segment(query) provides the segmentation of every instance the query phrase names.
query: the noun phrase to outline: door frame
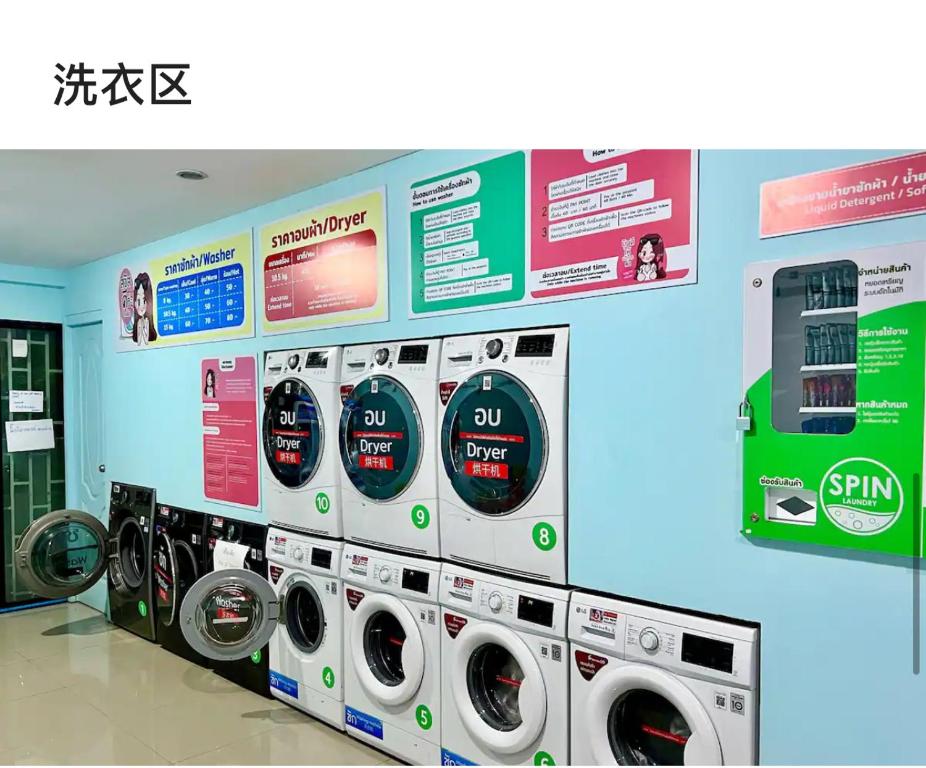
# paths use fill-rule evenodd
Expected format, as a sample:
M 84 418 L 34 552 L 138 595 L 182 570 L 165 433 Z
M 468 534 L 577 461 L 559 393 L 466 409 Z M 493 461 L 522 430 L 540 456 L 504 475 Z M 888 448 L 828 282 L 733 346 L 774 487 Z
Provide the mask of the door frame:
M 62 348 L 62 386 L 64 401 L 64 420 L 67 424 L 67 411 L 68 389 L 66 385 L 67 378 L 67 345 L 65 341 L 66 334 L 64 325 L 60 323 L 0 319 L 0 327 L 13 329 L 30 330 L 58 331 Z M 6 563 L 2 562 L 0 569 L 0 611 L 9 611 L 54 604 L 66 602 L 66 598 L 49 600 L 40 596 L 30 600 L 10 602 L 6 601 Z M 63 433 L 65 448 L 65 497 L 67 500 L 68 479 L 68 430 L 64 429 Z M 0 513 L 0 542 L 2 542 L 5 530 L 3 517 Z M 0 490 L 2 490 L 5 478 L 0 470 Z M 0 443 L 0 467 L 4 456 L 2 445 Z

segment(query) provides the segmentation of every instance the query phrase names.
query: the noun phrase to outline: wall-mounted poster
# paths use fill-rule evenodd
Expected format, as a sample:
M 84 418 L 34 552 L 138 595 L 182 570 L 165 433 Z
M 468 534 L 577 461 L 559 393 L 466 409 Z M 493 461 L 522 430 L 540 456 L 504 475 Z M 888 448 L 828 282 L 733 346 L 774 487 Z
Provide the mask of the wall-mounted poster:
M 384 321 L 388 318 L 388 291 L 385 189 L 378 189 L 359 196 L 313 209 L 263 227 L 260 234 L 260 261 L 263 286 L 263 333 L 270 334 Z
M 143 263 L 123 266 L 116 273 L 116 295 L 118 324 L 117 351 L 129 351 L 221 340 L 247 338 L 254 335 L 252 304 L 252 238 L 250 232 L 240 234 Z
M 410 316 L 468 311 L 481 307 L 522 301 L 525 291 L 525 152 L 515 152 L 413 183 L 409 192 L 410 224 Z
M 533 301 L 558 300 L 697 282 L 697 208 L 698 156 L 695 150 L 637 150 L 590 149 L 584 150 L 532 150 L 530 168 L 530 237 L 529 290 Z
M 252 355 L 225 359 L 211 358 L 201 360 L 199 383 L 202 406 L 204 495 L 209 500 L 250 507 L 258 507 L 260 485 L 258 455 L 257 400 L 257 377 L 256 360 Z

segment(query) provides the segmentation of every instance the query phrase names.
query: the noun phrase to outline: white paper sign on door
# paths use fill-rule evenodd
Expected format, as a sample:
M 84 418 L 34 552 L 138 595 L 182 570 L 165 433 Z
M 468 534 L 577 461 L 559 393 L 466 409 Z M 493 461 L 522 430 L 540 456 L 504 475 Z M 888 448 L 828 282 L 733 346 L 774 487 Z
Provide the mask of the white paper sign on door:
M 28 355 L 28 343 L 26 340 L 18 339 L 14 339 L 12 343 L 12 356 L 15 358 L 26 358 Z
M 244 562 L 250 550 L 249 546 L 223 540 L 217 540 L 213 554 L 214 566 L 215 571 L 230 569 L 240 569 L 244 568 Z
M 49 419 L 28 421 L 9 421 L 5 423 L 7 442 L 7 451 L 12 452 L 17 452 L 50 449 L 54 448 L 54 436 L 53 421 Z
M 9 409 L 11 413 L 41 413 L 44 409 L 44 393 L 41 391 L 19 390 L 10 390 L 9 395 L 10 408 Z

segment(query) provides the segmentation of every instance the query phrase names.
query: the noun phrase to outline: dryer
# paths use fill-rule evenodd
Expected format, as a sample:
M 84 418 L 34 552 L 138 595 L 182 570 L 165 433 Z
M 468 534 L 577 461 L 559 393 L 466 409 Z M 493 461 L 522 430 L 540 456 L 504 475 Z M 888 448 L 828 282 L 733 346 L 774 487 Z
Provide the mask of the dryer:
M 569 761 L 567 625 L 569 590 L 551 585 L 523 582 L 446 563 L 441 574 L 442 744 L 442 764 L 566 765 Z
M 202 666 L 209 666 L 208 661 L 203 655 L 192 649 L 183 636 L 180 626 L 180 608 L 189 588 L 206 572 L 205 514 L 159 503 L 156 507 L 154 530 L 154 557 L 153 566 L 155 599 L 157 607 L 157 641 L 167 650 Z
M 347 544 L 344 549 L 341 565 L 344 599 L 345 671 L 345 722 L 347 733 L 412 764 L 434 765 L 439 762 L 441 737 L 440 718 L 440 641 L 437 600 L 441 565 L 437 562 Z
M 318 718 L 339 729 L 344 730 L 342 610 L 340 600 L 341 589 L 339 575 L 343 542 L 317 538 L 270 528 L 267 539 L 268 573 L 281 609 L 278 625 L 269 642 L 269 683 L 273 696 Z
M 567 575 L 567 462 L 568 327 L 445 337 L 442 348 L 439 393 L 440 446 L 439 495 L 442 556 L 449 560 L 503 571 L 514 576 L 565 584 Z
M 308 533 L 338 538 L 342 536 L 337 435 L 341 406 L 339 391 L 341 347 L 329 347 L 268 352 L 265 356 L 263 389 L 264 403 L 262 418 L 262 488 L 264 511 L 271 525 Z
M 78 595 L 107 574 L 109 591 L 109 619 L 115 624 L 147 640 L 155 641 L 156 635 L 152 567 L 155 491 L 151 488 L 114 482 L 111 487 L 108 528 L 90 514 L 77 510 L 59 510 L 49 513 L 34 521 L 23 531 L 14 554 L 14 567 L 23 583 L 37 595 L 50 598 L 63 598 Z
M 575 764 L 688 765 L 754 765 L 758 759 L 758 665 L 759 631 L 756 625 L 716 619 L 575 591 L 570 608 L 571 729 L 572 759 Z
M 341 397 L 343 403 L 339 435 L 344 538 L 365 545 L 382 546 L 411 554 L 436 557 L 440 555 L 437 513 L 436 436 L 436 387 L 441 343 L 439 338 L 344 347 L 342 360 Z

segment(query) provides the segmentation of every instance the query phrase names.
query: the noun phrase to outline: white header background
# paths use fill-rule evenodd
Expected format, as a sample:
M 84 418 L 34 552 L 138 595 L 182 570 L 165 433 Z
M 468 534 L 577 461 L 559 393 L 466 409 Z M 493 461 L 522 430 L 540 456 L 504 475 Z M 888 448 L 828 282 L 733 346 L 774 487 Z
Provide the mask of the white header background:
M 885 0 L 856 14 L 851 3 L 622 2 L 518 3 L 476 0 L 466 3 L 410 2 L 176 2 L 135 5 L 111 1 L 6 3 L 0 13 L 0 147 L 259 148 L 561 146 L 737 147 L 774 146 L 918 146 L 926 113 L 920 85 L 906 82 L 923 72 L 916 33 L 925 18 L 922 4 Z M 55 65 L 82 61 L 98 71 L 124 61 L 128 67 L 187 62 L 191 107 L 136 104 L 55 107 Z

